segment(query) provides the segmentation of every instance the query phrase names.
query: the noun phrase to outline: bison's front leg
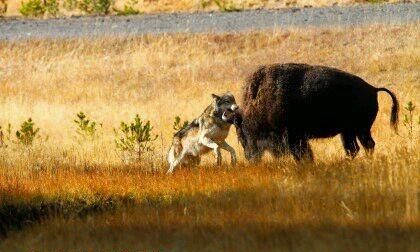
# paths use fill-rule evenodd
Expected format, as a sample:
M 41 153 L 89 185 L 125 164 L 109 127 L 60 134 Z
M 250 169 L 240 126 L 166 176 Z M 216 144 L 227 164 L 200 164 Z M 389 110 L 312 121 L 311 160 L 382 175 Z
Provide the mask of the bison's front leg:
M 205 146 L 211 149 L 212 149 L 215 154 L 217 161 L 217 165 L 221 165 L 222 161 L 222 159 L 220 151 L 220 146 L 212 140 L 209 138 L 205 136 L 201 136 L 203 137 L 200 137 L 200 143 Z
M 233 166 L 236 165 L 237 160 L 236 153 L 233 147 L 232 147 L 224 141 L 224 142 L 219 146 L 223 149 L 229 152 L 231 156 L 231 163 Z
M 292 154 L 296 161 L 303 161 L 301 160 L 312 162 L 313 160 L 313 153 L 309 144 L 309 143 L 308 139 L 302 138 L 289 138 L 289 142 L 290 150 Z
M 347 156 L 351 158 L 352 159 L 354 159 L 359 151 L 360 148 L 357 143 L 356 136 L 355 134 L 346 132 L 341 134 L 341 139 Z

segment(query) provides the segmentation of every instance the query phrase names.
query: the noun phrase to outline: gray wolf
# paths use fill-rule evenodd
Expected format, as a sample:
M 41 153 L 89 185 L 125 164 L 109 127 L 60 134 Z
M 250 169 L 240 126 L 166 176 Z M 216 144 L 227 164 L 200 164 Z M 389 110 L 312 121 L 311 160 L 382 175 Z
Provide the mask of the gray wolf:
M 368 154 L 373 153 L 375 143 L 371 134 L 371 127 L 376 117 L 378 109 L 377 93 L 383 91 L 390 95 L 393 104 L 391 111 L 391 126 L 397 131 L 399 105 L 396 96 L 389 90 L 385 88 L 377 88 L 369 84 L 359 77 L 334 68 L 301 64 L 276 64 L 261 67 L 248 78 L 243 88 L 241 110 L 234 113 L 225 114 L 225 121 L 235 124 L 239 141 L 244 148 L 245 156 L 248 160 L 259 161 L 265 151 L 271 152 L 276 158 L 290 152 L 296 160 L 313 160 L 313 155 L 308 140 L 316 138 L 327 138 L 340 134 L 343 146 L 347 155 L 351 158 L 355 157 L 360 149 L 356 139 L 358 139 Z
M 221 165 L 222 160 L 220 150 L 223 149 L 229 152 L 231 156 L 231 162 L 234 166 L 236 162 L 236 155 L 235 151 L 225 140 L 228 136 L 231 124 L 222 120 L 223 115 L 226 111 L 233 112 L 238 109 L 234 96 L 230 93 L 227 93 L 220 96 L 213 94 L 212 93 L 213 101 L 198 118 L 194 119 L 190 124 L 177 132 L 174 136 L 168 155 L 169 168 L 167 172 L 169 174 L 173 172 L 178 165 L 198 165 L 200 162 L 200 156 L 208 152 L 212 151 L 215 153 L 217 161 L 217 165 Z

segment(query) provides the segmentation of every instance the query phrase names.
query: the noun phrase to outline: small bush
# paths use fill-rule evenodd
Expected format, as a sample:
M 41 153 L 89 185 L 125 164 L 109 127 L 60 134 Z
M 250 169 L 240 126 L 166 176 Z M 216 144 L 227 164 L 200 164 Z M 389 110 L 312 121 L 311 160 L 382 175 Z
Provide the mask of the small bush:
M 43 17 L 45 13 L 47 13 L 52 16 L 56 16 L 59 12 L 59 5 L 57 1 L 57 0 L 30 0 L 26 2 L 22 2 L 21 8 L 19 10 L 22 15 L 26 17 Z
M 44 4 L 46 12 L 50 15 L 56 17 L 58 15 L 59 11 L 59 5 L 57 1 L 58 0 L 44 0 Z
M 234 12 L 241 11 L 242 9 L 236 6 L 232 1 L 233 0 L 201 0 L 201 7 L 204 9 L 211 5 L 212 3 L 216 4 L 220 11 L 225 12 Z
M 32 120 L 31 118 L 27 119 L 29 120 L 22 122 L 20 130 L 16 131 L 17 142 L 20 144 L 27 146 L 31 146 L 32 145 L 34 140 L 38 137 L 38 134 L 40 129 L 39 128 L 35 128 L 35 124 Z
M 383 0 L 367 0 L 368 3 L 378 4 L 380 3 L 384 3 L 387 1 Z
M 225 12 L 237 12 L 243 10 L 239 8 L 231 1 L 227 0 L 214 0 L 215 3 L 218 7 L 220 11 Z
M 8 8 L 7 0 L 0 0 L 0 17 L 6 13 Z
M 77 126 L 76 133 L 85 140 L 87 139 L 92 140 L 96 137 L 97 129 L 97 123 L 88 119 L 84 112 L 80 112 L 76 115 L 77 117 L 74 121 L 74 122 Z
M 112 4 L 113 0 L 81 0 L 78 4 L 79 9 L 86 13 L 87 14 L 95 14 L 104 15 L 109 14 L 109 10 Z
M 181 118 L 178 116 L 176 116 L 174 120 L 173 127 L 173 128 L 175 132 L 175 133 L 184 128 L 188 126 L 189 122 L 187 120 L 182 123 L 181 122 Z
M 121 122 L 119 129 L 114 129 L 115 134 L 116 138 L 115 142 L 117 150 L 127 154 L 141 161 L 144 154 L 154 150 L 153 143 L 159 136 L 152 134 L 153 128 L 150 121 L 144 121 L 137 115 L 136 115 L 133 122 L 127 123 Z
M 27 2 L 22 2 L 21 8 L 19 10 L 22 15 L 26 17 L 42 17 L 44 14 L 45 13 L 45 9 L 41 0 L 30 0 Z
M 124 5 L 124 9 L 122 10 L 116 9 L 118 8 L 113 8 L 113 10 L 118 14 L 116 15 L 125 16 L 132 15 L 136 15 L 140 13 L 140 11 L 134 7 L 138 2 L 138 0 L 131 0 L 127 3 L 129 4 Z
M 405 111 L 409 114 L 405 114 L 404 117 L 403 123 L 406 128 L 408 132 L 408 136 L 411 141 L 413 138 L 413 133 L 415 124 L 415 117 L 414 112 L 416 107 L 413 103 L 412 101 L 409 101 L 405 107 L 404 106 Z M 417 124 L 420 124 L 420 118 L 419 116 Z
M 64 0 L 63 5 L 63 6 L 67 11 L 71 11 L 75 10 L 78 6 L 78 0 Z
M 210 4 L 211 6 L 212 0 L 201 0 L 201 6 L 203 9 L 209 6 Z

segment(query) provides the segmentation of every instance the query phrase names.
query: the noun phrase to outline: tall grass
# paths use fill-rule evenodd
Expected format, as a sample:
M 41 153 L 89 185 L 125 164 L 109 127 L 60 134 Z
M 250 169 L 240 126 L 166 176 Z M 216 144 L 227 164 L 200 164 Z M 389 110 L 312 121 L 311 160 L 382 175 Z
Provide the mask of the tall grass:
M 173 132 L 172 124 L 175 116 L 190 120 L 201 113 L 211 100 L 210 94 L 231 90 L 238 98 L 244 77 L 262 63 L 301 62 L 333 66 L 361 76 L 375 86 L 386 86 L 395 92 L 402 105 L 419 100 L 420 33 L 417 25 L 396 27 L 372 26 L 354 29 L 298 29 L 231 35 L 195 35 L 147 36 L 123 39 L 110 38 L 97 40 L 45 40 L 14 43 L 0 42 L 0 123 L 5 129 L 9 121 L 16 131 L 21 122 L 30 117 L 35 121 L 41 135 L 29 150 L 13 143 L 0 150 L 0 216 L 24 216 L 6 224 L 8 229 L 18 228 L 25 223 L 54 214 L 64 215 L 111 209 L 127 204 L 138 206 L 85 220 L 65 220 L 58 218 L 22 232 L 11 232 L 0 250 L 21 250 L 27 248 L 57 250 L 99 248 L 110 250 L 125 248 L 138 249 L 157 248 L 179 250 L 256 250 L 281 248 L 287 249 L 346 250 L 354 248 L 372 250 L 414 250 L 418 245 L 419 172 L 418 125 L 414 128 L 413 139 L 401 124 L 399 135 L 394 134 L 389 125 L 391 102 L 387 95 L 379 94 L 380 110 L 372 131 L 377 146 L 373 158 L 368 158 L 362 151 L 354 161 L 346 160 L 339 138 L 311 141 L 317 161 L 313 164 L 295 164 L 289 156 L 277 161 L 266 156 L 263 163 L 255 166 L 246 164 L 233 131 L 228 139 L 238 152 L 241 163 L 236 167 L 211 167 L 215 157 L 208 156 L 197 170 L 181 169 L 172 176 L 165 176 L 164 160 Z M 113 128 L 137 114 L 150 121 L 159 137 L 155 142 L 155 150 L 139 163 L 124 164 L 115 149 Z M 102 123 L 101 136 L 91 141 L 79 142 L 73 119 L 80 110 Z M 16 215 L 16 210 L 34 215 Z
M 55 219 L 20 232 L 11 233 L 0 247 L 7 251 L 27 249 L 61 251 L 68 249 L 99 249 L 104 251 L 154 249 L 177 251 L 192 251 L 199 250 L 214 251 L 297 250 L 360 250 L 415 251 L 419 244 L 418 215 L 418 204 L 419 154 L 401 150 L 393 152 L 393 158 L 380 154 L 371 159 L 360 158 L 354 161 L 343 160 L 320 162 L 314 165 L 296 165 L 288 161 L 250 166 L 241 165 L 234 169 L 226 167 L 217 168 L 209 167 L 195 171 L 181 170 L 169 178 L 163 174 L 145 173 L 138 169 L 119 169 L 105 171 L 100 167 L 85 172 L 72 170 L 40 173 L 31 178 L 19 179 L 13 178 L 16 187 L 9 186 L 9 197 L 27 200 L 34 197 L 48 199 L 64 198 L 76 202 L 68 205 L 69 213 L 93 210 L 80 206 L 80 202 L 90 202 L 89 206 L 96 206 L 100 209 L 115 203 L 122 205 L 124 201 L 136 206 L 107 214 L 75 220 Z

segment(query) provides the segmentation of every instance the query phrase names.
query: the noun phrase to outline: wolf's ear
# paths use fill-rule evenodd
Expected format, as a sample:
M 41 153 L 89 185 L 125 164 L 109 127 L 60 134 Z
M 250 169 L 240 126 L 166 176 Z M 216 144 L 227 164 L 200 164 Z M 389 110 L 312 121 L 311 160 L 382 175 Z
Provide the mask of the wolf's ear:
M 212 94 L 212 98 L 216 100 L 219 100 L 220 98 L 221 97 L 215 94 Z

